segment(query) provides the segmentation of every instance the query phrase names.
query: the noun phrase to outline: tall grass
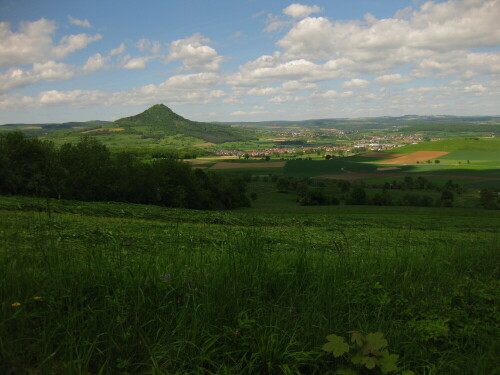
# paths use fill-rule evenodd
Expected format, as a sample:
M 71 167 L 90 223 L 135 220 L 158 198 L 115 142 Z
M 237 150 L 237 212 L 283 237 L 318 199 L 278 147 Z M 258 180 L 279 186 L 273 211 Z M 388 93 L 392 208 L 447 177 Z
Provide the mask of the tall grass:
M 407 228 L 401 231 L 385 230 L 382 237 L 363 227 L 366 221 L 358 220 L 358 227 L 345 230 L 367 232 L 361 248 L 341 227 L 327 232 L 319 225 L 312 230 L 307 227 L 288 227 L 276 217 L 274 225 L 195 224 L 188 232 L 180 221 L 154 221 L 112 218 L 84 217 L 70 214 L 25 212 L 1 213 L 0 240 L 3 244 L 0 254 L 0 374 L 189 374 L 269 374 L 334 373 L 335 361 L 320 349 L 328 333 L 342 334 L 354 329 L 366 332 L 383 331 L 388 339 L 391 351 L 399 353 L 404 367 L 421 374 L 493 374 L 496 370 L 498 311 L 498 237 L 493 233 L 451 241 L 452 233 L 440 232 L 442 242 Z M 323 236 L 322 246 L 317 245 L 317 236 Z M 282 224 L 280 234 L 273 231 Z

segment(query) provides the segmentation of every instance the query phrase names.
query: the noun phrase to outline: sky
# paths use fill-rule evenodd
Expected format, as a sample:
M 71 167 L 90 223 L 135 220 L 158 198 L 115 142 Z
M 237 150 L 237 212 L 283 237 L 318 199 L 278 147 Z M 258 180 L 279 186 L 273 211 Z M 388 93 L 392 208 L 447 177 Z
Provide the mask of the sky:
M 251 121 L 384 116 L 419 115 L 500 115 L 500 0 L 349 0 L 326 0 L 294 2 L 278 0 L 135 0 L 131 1 L 101 0 L 70 1 L 66 0 L 0 0 L 0 124 L 104 120 L 110 121 L 142 112 L 153 104 L 162 103 L 186 118 L 201 121 Z

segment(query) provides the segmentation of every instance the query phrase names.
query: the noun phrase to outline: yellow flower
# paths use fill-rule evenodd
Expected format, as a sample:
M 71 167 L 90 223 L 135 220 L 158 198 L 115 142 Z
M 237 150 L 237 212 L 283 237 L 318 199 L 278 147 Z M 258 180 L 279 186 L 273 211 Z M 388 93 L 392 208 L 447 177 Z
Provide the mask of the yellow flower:
M 42 297 L 38 296 L 33 297 L 34 300 L 38 300 L 37 301 L 42 299 Z
M 21 303 L 19 302 L 15 302 L 10 305 L 13 307 L 17 307 L 21 305 Z

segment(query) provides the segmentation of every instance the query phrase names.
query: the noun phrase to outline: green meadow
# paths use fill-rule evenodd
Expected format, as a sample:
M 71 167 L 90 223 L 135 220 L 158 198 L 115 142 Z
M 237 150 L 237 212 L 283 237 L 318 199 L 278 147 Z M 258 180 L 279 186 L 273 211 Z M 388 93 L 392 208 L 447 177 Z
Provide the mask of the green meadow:
M 439 162 L 397 166 L 399 170 L 379 171 L 378 159 L 356 156 L 326 160 L 290 160 L 281 168 L 266 168 L 266 161 L 234 160 L 253 167 L 212 170 L 205 180 L 200 170 L 194 174 L 216 198 L 229 195 L 223 188 L 237 174 L 241 193 L 252 200 L 252 206 L 230 210 L 199 210 L 115 202 L 95 202 L 8 195 L 0 197 L 0 374 L 320 374 L 479 375 L 500 373 L 498 331 L 500 321 L 499 216 L 498 205 L 497 189 L 499 185 L 498 150 L 494 139 L 468 139 L 439 144 L 450 153 Z M 300 206 L 301 190 L 328 195 L 330 205 Z M 349 183 L 313 178 L 322 175 L 345 176 L 351 173 L 362 177 Z M 367 189 L 362 203 L 349 203 L 360 189 Z M 427 207 L 417 204 L 399 205 L 425 195 Z M 390 194 L 392 202 L 382 207 L 370 205 Z M 410 153 L 437 145 L 406 145 Z M 172 161 L 182 171 L 190 168 Z M 33 179 L 43 184 L 43 174 Z M 334 204 L 330 194 L 340 198 Z M 216 163 L 207 159 L 206 167 Z
M 347 337 L 349 331 L 382 332 L 388 341 L 388 350 L 397 356 L 397 369 L 389 373 L 442 374 L 492 374 L 498 372 L 499 278 L 498 258 L 500 218 L 497 211 L 445 208 L 365 207 L 361 206 L 303 207 L 289 204 L 287 194 L 273 193 L 271 188 L 248 209 L 229 211 L 201 211 L 119 203 L 102 203 L 16 197 L 0 197 L 0 302 L 0 367 L 3 374 L 333 374 L 343 366 L 359 374 L 382 373 L 378 366 L 369 371 L 366 366 L 352 363 L 347 353 L 337 358 L 321 349 L 329 334 Z M 367 354 L 377 361 L 377 354 Z

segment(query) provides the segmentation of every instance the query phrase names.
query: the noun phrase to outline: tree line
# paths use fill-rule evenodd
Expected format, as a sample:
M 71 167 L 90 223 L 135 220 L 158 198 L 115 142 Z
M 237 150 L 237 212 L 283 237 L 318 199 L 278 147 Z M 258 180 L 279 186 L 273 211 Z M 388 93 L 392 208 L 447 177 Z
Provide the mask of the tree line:
M 192 169 L 188 164 L 171 158 L 165 159 L 157 159 L 147 162 L 130 153 L 122 153 L 112 154 L 107 147 L 95 138 L 83 137 L 76 143 L 67 143 L 57 147 L 53 142 L 36 138 L 25 138 L 22 132 L 7 132 L 0 135 L 0 194 L 22 195 L 88 201 L 114 201 L 200 209 L 229 209 L 250 205 L 246 192 L 246 185 L 244 179 Z
M 388 206 L 392 205 L 407 206 L 421 206 L 425 207 L 438 206 L 452 207 L 455 195 L 463 193 L 463 188 L 450 180 L 441 187 L 423 177 L 419 176 L 415 179 L 408 176 L 402 181 L 393 181 L 392 183 L 372 184 L 368 190 L 363 183 L 353 184 L 344 180 L 336 180 L 324 181 L 308 178 L 283 177 L 274 179 L 278 191 L 284 193 L 293 192 L 298 195 L 297 202 L 302 205 L 337 205 L 343 203 L 349 205 L 367 205 Z M 393 194 L 394 190 L 411 191 L 401 194 Z M 440 193 L 439 195 L 433 194 L 434 196 L 425 193 L 426 191 Z

